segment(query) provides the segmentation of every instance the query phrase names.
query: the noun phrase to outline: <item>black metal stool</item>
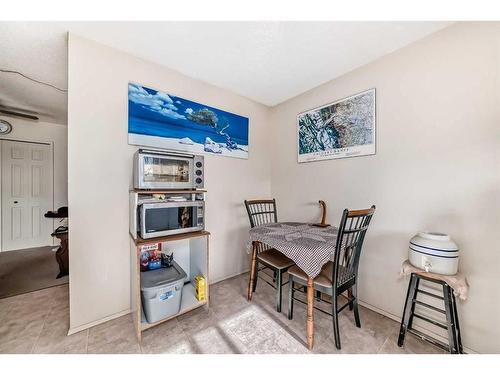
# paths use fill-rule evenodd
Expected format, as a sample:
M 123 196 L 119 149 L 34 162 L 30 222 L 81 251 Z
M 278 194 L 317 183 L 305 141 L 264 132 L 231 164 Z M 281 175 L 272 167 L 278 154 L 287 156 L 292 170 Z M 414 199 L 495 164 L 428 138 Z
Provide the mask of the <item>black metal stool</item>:
M 398 342 L 399 347 L 403 346 L 406 333 L 407 331 L 453 354 L 463 354 L 459 323 L 455 297 L 452 289 L 447 283 L 442 280 L 424 275 L 421 273 L 412 273 L 408 289 L 400 330 Z M 412 328 L 413 318 L 417 318 L 442 328 L 448 332 L 449 345 L 447 346 L 428 335 Z M 416 313 L 415 308 L 416 305 L 444 314 L 446 317 L 446 324 L 442 323 Z M 419 289 L 419 284 L 421 279 L 442 285 L 443 292 L 443 296 Z M 418 293 L 419 293 L 444 301 L 444 310 L 421 301 L 417 300 Z

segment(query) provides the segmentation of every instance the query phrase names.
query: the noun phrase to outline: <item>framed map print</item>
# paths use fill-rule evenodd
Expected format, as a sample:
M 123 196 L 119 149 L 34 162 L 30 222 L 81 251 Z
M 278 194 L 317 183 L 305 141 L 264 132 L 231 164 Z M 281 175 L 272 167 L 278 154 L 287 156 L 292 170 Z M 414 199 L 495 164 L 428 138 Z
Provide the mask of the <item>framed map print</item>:
M 375 104 L 375 89 L 371 89 L 320 107 L 301 113 L 297 117 L 298 145 L 298 163 L 302 162 L 370 155 L 375 154 L 376 127 Z

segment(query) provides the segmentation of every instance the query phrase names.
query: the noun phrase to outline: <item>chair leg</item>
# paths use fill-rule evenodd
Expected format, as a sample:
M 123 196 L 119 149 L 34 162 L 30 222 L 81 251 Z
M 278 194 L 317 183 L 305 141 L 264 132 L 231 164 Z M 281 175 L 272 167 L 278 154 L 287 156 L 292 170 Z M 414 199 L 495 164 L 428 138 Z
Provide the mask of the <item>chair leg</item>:
M 256 290 L 258 277 L 259 269 L 259 265 L 257 261 L 256 271 L 255 269 L 255 274 L 252 287 L 253 292 L 257 291 Z
M 409 284 L 406 298 L 403 313 L 398 341 L 398 346 L 401 347 L 403 346 L 406 333 L 410 319 L 411 315 L 411 309 L 413 296 L 415 295 L 417 282 L 417 276 L 414 274 L 412 274 Z
M 278 270 L 277 272 L 276 270 L 276 287 L 277 291 L 276 292 L 276 298 L 277 298 L 276 302 L 276 306 L 277 312 L 281 312 L 282 292 L 282 270 Z
M 353 293 L 352 288 L 349 288 L 347 292 L 348 299 L 352 299 L 353 297 Z M 352 311 L 354 307 L 353 302 L 350 302 L 349 305 L 349 310 L 351 310 Z
M 358 304 L 357 295 L 357 284 L 353 284 L 355 285 L 351 288 L 351 294 L 353 299 L 351 304 L 352 304 L 354 312 L 354 314 L 356 325 L 359 328 L 361 328 L 361 324 L 360 321 Z
M 332 299 L 332 308 L 333 326 L 335 342 L 336 348 L 340 350 L 341 348 L 340 338 L 339 327 L 338 305 L 338 299 L 336 294 L 336 290 L 333 290 Z
M 289 289 L 288 308 L 288 319 L 291 320 L 293 319 L 293 307 L 294 301 L 293 303 L 294 293 L 294 285 L 293 278 L 294 277 L 290 276 L 288 285 Z
M 321 292 L 319 291 L 315 291 L 315 295 L 316 295 L 315 297 L 317 301 L 321 301 Z

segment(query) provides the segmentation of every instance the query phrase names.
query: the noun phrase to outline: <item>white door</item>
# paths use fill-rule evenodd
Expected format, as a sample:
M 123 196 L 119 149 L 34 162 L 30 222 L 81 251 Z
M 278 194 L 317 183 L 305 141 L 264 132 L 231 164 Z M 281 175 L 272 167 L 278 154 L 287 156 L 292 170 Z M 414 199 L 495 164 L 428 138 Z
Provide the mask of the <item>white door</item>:
M 1 250 L 6 251 L 50 245 L 53 243 L 50 235 L 53 229 L 53 219 L 44 218 L 44 212 L 53 209 L 53 177 L 52 146 L 48 144 L 43 144 L 15 141 L 1 140 L 1 147 L 1 213 Z

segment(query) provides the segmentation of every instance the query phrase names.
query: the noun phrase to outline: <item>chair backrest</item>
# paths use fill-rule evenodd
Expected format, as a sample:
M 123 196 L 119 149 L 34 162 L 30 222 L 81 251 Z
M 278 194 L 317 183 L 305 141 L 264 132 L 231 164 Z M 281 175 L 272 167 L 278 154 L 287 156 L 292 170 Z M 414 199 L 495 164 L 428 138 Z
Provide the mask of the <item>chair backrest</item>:
M 376 208 L 374 204 L 371 208 L 362 210 L 350 210 L 344 209 L 339 228 L 334 259 L 333 276 L 332 274 L 333 287 L 340 293 L 352 286 L 356 281 L 358 270 L 360 256 L 365 235 Z
M 245 204 L 249 218 L 250 224 L 252 228 L 258 226 L 271 223 L 275 223 L 278 221 L 276 203 L 275 199 L 270 200 L 244 200 Z

